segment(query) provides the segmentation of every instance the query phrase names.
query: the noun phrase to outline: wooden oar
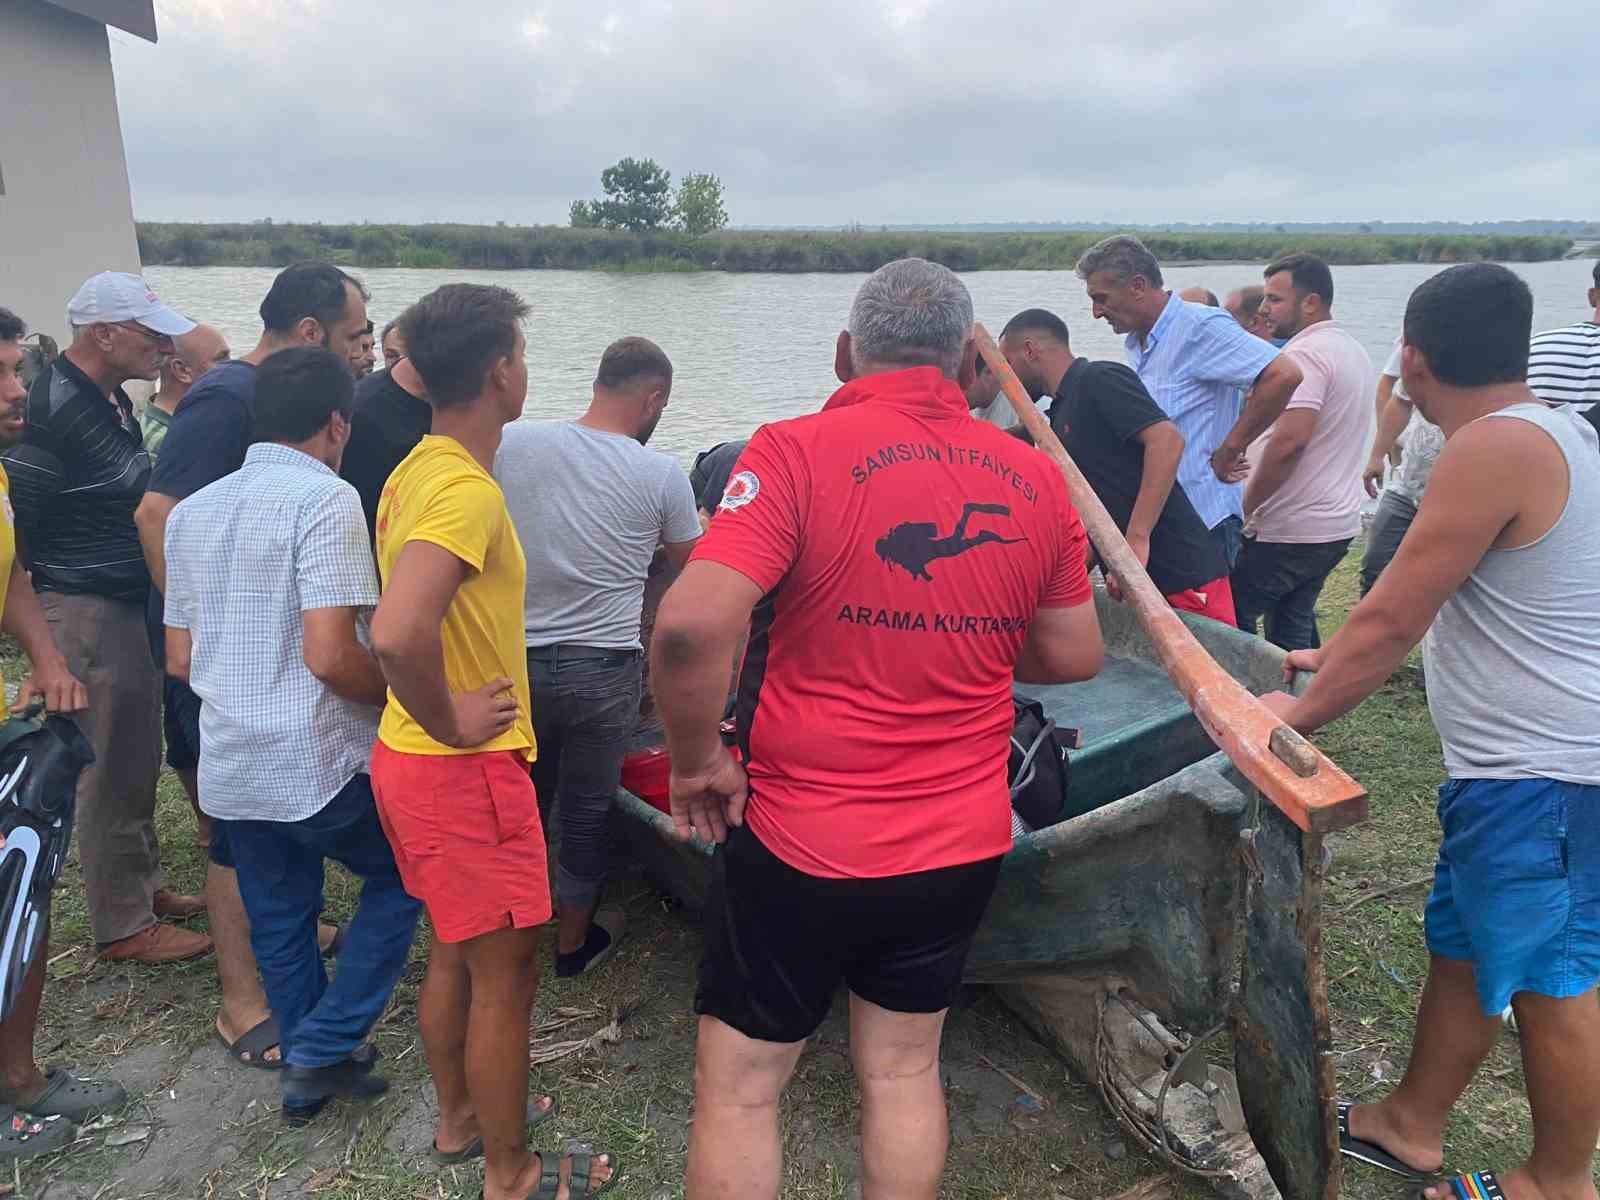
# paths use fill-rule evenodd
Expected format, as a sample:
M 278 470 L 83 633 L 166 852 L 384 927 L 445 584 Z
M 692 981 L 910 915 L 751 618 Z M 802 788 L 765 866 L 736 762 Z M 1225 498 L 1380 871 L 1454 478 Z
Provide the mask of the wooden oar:
M 1346 827 L 1366 818 L 1366 792 L 1358 783 L 1280 719 L 1213 660 L 1159 592 L 1116 525 L 1029 396 L 987 330 L 979 323 L 974 330 L 980 353 L 1000 381 L 1018 417 L 1039 448 L 1057 463 L 1066 479 L 1072 501 L 1104 566 L 1119 579 L 1124 601 L 1131 605 L 1168 673 L 1215 744 L 1225 752 L 1244 776 L 1302 829 L 1319 833 Z

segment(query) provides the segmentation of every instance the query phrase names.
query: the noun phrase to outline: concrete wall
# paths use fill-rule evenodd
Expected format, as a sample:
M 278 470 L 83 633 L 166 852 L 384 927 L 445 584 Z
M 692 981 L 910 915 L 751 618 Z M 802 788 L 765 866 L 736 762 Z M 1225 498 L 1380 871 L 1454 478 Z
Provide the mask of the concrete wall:
M 87 277 L 105 268 L 137 272 L 140 266 L 106 27 L 38 0 L 6 0 L 0 7 L 0 80 L 4 80 L 5 119 L 0 126 L 0 304 L 18 313 L 32 328 L 65 340 L 65 301 Z

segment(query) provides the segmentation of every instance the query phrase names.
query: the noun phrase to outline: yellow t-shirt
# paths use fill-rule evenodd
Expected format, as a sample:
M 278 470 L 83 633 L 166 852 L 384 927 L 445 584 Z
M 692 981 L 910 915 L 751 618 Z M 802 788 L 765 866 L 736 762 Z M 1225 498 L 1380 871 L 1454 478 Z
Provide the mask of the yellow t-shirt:
M 442 627 L 443 658 L 448 686 L 453 693 L 472 691 L 498 677 L 512 678 L 519 707 L 513 726 L 490 742 L 464 749 L 449 747 L 431 737 L 406 711 L 390 689 L 378 736 L 389 749 L 410 754 L 449 756 L 517 748 L 531 761 L 536 750 L 525 649 L 524 618 L 525 559 L 498 484 L 455 439 L 441 436 L 426 436 L 392 473 L 382 493 L 377 515 L 376 546 L 380 576 L 385 586 L 406 542 L 423 541 L 445 548 L 473 568 L 453 598 Z
M 3 613 L 8 594 L 9 584 L 16 556 L 16 544 L 14 511 L 9 496 L 9 480 L 4 468 L 0 465 L 0 508 L 3 512 L 3 519 L 0 523 L 0 613 Z

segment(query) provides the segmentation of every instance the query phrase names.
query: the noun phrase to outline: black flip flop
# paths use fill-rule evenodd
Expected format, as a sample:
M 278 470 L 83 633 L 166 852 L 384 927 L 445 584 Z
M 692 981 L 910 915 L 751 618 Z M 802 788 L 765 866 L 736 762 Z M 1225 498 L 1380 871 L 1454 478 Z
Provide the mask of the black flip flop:
M 464 1147 L 456 1151 L 447 1152 L 439 1150 L 435 1141 L 430 1152 L 432 1160 L 437 1164 L 443 1166 L 456 1165 L 481 1158 L 485 1152 L 482 1137 L 476 1137 Z M 531 1104 L 526 1128 L 530 1132 L 554 1119 L 559 1110 L 559 1100 L 552 1097 L 552 1105 L 547 1109 L 541 1109 Z
M 1349 1131 L 1349 1113 L 1353 1106 L 1351 1102 L 1340 1101 L 1337 1105 L 1339 1144 L 1341 1154 L 1382 1170 L 1392 1173 L 1416 1184 L 1430 1184 L 1440 1181 L 1443 1177 L 1440 1171 L 1426 1172 L 1403 1162 L 1375 1143 L 1355 1137 Z
M 277 1071 L 285 1068 L 281 1057 L 277 1060 L 268 1060 L 263 1057 L 266 1051 L 281 1044 L 281 1032 L 275 1018 L 269 1016 L 230 1044 L 220 1031 L 214 1029 L 214 1035 L 234 1060 L 244 1066 L 256 1069 Z

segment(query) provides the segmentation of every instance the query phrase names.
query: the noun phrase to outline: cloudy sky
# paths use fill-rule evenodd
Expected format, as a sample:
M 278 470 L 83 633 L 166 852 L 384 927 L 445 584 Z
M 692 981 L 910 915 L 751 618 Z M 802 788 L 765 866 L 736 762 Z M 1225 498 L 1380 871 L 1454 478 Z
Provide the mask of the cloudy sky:
M 719 174 L 734 224 L 817 224 L 973 221 L 1452 220 L 1595 216 L 1600 191 L 1600 106 L 1593 84 L 1600 35 L 1578 6 L 1546 0 L 1317 0 L 1296 4 L 1207 0 L 525 0 L 156 0 L 162 40 L 155 47 L 113 31 L 113 51 L 136 210 L 141 219 L 565 222 L 570 201 L 597 193 L 599 171 L 623 155 L 651 156 L 671 170 Z

